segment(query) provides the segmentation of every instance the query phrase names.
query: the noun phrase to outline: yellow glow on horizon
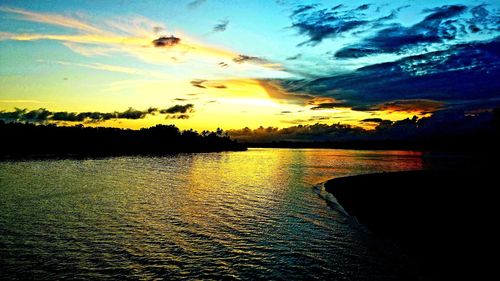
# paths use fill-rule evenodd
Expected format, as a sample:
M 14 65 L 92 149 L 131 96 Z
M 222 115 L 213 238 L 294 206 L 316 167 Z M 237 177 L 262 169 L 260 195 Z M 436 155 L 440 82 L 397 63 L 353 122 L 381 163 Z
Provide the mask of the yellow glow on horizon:
M 189 119 L 167 119 L 166 115 L 157 114 L 149 115 L 142 119 L 133 120 L 127 119 L 110 120 L 94 123 L 85 123 L 84 126 L 104 126 L 136 129 L 153 126 L 157 124 L 173 124 L 182 129 L 213 130 L 219 127 L 226 129 L 240 129 L 244 127 L 255 128 L 262 126 L 283 128 L 298 125 L 311 125 L 316 123 L 329 124 L 339 123 L 362 127 L 366 129 L 372 129 L 378 124 L 359 121 L 370 118 L 378 118 L 394 121 L 416 116 L 425 117 L 430 115 L 417 112 L 393 111 L 356 111 L 349 108 L 336 108 L 316 110 L 310 110 L 315 106 L 305 103 L 290 103 L 275 93 L 269 93 L 269 87 L 254 79 L 207 80 L 200 85 L 204 88 L 195 87 L 187 80 L 168 81 L 152 80 L 131 80 L 115 81 L 102 90 L 102 102 L 97 108 L 94 100 L 77 103 L 70 107 L 33 102 L 44 102 L 35 100 L 10 100 L 0 103 L 0 109 L 11 110 L 13 105 L 20 108 L 36 109 L 42 107 L 52 111 L 86 112 L 91 111 L 105 112 L 124 111 L 131 105 L 138 110 L 145 110 L 150 107 L 167 108 L 177 104 L 194 104 L 194 110 Z M 125 92 L 129 93 L 126 100 L 121 99 Z M 60 124 L 72 125 L 77 124 L 70 122 Z

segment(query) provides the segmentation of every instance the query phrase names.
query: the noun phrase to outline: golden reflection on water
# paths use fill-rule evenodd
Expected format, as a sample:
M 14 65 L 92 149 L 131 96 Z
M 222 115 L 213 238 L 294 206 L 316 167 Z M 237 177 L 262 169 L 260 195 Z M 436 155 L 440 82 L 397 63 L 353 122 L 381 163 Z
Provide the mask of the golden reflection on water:
M 335 150 L 323 149 L 251 149 L 245 152 L 182 154 L 163 157 L 122 157 L 101 159 L 0 162 L 0 251 L 6 270 L 28 278 L 54 277 L 51 270 L 57 269 L 57 278 L 114 278 L 153 279 L 157 278 L 216 279 L 295 279 L 310 278 L 325 279 L 355 277 L 360 280 L 383 279 L 388 276 L 398 276 L 398 267 L 371 250 L 362 234 L 345 223 L 341 213 L 329 208 L 313 191 L 312 186 L 334 177 L 374 172 L 423 169 L 422 156 L 420 152 Z M 36 266 L 24 268 L 20 256 Z
M 395 151 L 370 151 L 311 149 L 252 149 L 247 152 L 196 155 L 196 157 L 189 157 L 189 167 L 183 185 L 184 203 L 178 210 L 181 217 L 186 221 L 190 221 L 202 231 L 206 229 L 226 229 L 230 232 L 251 221 L 260 221 L 265 224 L 269 218 L 271 222 L 274 216 L 286 216 L 295 206 L 289 202 L 299 202 L 303 200 L 304 192 L 297 192 L 297 186 L 308 187 L 338 176 L 350 175 L 373 172 L 422 169 L 421 152 Z

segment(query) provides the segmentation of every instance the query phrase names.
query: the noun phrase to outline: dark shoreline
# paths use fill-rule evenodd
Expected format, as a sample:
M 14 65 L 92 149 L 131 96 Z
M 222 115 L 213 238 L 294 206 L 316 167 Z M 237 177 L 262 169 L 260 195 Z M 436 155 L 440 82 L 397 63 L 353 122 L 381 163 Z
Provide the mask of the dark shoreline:
M 493 169 L 476 169 L 430 170 L 383 173 L 352 176 L 333 179 L 325 183 L 325 190 L 333 194 L 339 203 L 351 216 L 355 216 L 360 223 L 368 227 L 371 232 L 383 239 L 394 243 L 416 263 L 425 276 L 432 280 L 445 280 L 467 276 L 476 278 L 486 272 L 487 263 L 485 251 L 494 242 L 492 224 L 495 206 L 493 185 L 495 184 Z
M 76 126 L 70 127 L 50 125 L 37 125 L 26 123 L 6 123 L 0 120 L 0 133 L 3 137 L 3 144 L 0 148 L 0 159 L 9 159 L 36 158 L 40 159 L 63 158 L 97 158 L 115 156 L 140 155 L 149 156 L 158 156 L 180 153 L 220 152 L 225 151 L 243 151 L 248 150 L 246 146 L 231 139 L 220 129 L 214 132 L 204 131 L 200 133 L 192 130 L 186 130 L 182 131 L 173 125 L 158 125 L 145 129 L 135 130 L 104 127 L 90 127 Z

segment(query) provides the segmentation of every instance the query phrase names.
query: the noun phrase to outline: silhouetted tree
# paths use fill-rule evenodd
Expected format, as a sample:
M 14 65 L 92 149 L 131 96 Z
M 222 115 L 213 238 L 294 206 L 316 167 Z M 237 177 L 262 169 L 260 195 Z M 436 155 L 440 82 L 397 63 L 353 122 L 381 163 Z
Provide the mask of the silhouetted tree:
M 7 123 L 0 120 L 0 133 L 3 138 L 3 144 L 0 148 L 0 157 L 57 155 L 93 156 L 135 154 L 162 154 L 176 152 L 206 152 L 231 150 L 235 151 L 246 150 L 245 146 L 236 142 L 227 137 L 221 136 L 214 132 L 205 131 L 201 135 L 192 129 L 181 132 L 175 125 L 157 125 L 150 128 L 137 130 L 98 127 L 94 128 L 79 125 L 71 127 L 57 126 L 52 124 L 48 125 L 37 125 L 26 123 Z

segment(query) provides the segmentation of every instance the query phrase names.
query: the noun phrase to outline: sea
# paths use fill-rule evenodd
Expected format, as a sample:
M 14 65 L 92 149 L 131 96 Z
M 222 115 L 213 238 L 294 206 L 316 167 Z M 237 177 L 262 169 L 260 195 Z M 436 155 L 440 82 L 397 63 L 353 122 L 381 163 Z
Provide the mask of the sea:
M 333 178 L 367 173 L 426 169 L 425 154 L 417 151 L 386 151 L 321 149 L 291 149 L 251 148 L 242 152 L 179 154 L 157 157 L 131 156 L 85 159 L 24 159 L 0 161 L 0 280 L 7 280 L 216 280 L 410 280 L 419 278 L 418 271 L 409 259 L 391 243 L 376 236 L 350 216 L 323 190 L 322 183 Z

